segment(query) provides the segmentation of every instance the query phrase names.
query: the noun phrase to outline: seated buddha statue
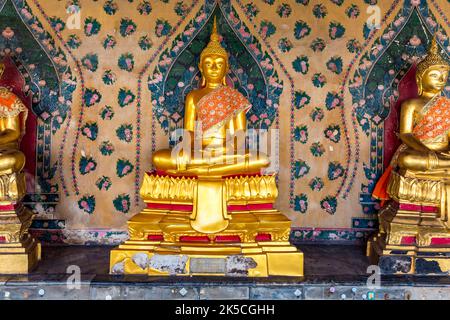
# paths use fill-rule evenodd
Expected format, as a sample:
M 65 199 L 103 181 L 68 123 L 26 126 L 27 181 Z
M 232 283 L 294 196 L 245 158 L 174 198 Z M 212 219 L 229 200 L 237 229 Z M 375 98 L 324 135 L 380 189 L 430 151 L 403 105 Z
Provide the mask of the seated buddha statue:
M 378 182 L 373 193 L 374 197 L 383 200 L 382 207 L 379 213 L 380 233 L 368 244 L 381 256 L 387 255 L 391 259 L 390 250 L 400 252 L 404 246 L 410 246 L 412 252 L 419 254 L 427 248 L 431 248 L 435 245 L 450 245 L 450 105 L 450 99 L 442 95 L 448 80 L 450 65 L 440 54 L 437 40 L 433 38 L 428 54 L 417 66 L 416 77 L 418 88 L 418 97 L 404 102 L 401 107 L 399 137 L 403 143 L 395 153 L 390 165 Z M 388 263 L 384 265 L 396 265 Z M 413 269 L 416 264 L 412 263 Z
M 0 176 L 3 176 L 21 172 L 25 164 L 25 156 L 19 149 L 19 144 L 24 132 L 27 111 L 26 107 L 18 97 L 7 88 L 3 87 L 0 87 Z M 4 71 L 4 65 L 2 64 L 0 68 L 0 79 Z M 1 199 L 7 198 L 13 195 L 0 194 Z
M 221 46 L 216 24 L 214 19 L 213 29 L 209 43 L 200 55 L 199 69 L 202 76 L 201 87 L 190 92 L 185 99 L 184 124 L 184 134 L 183 139 L 188 139 L 188 150 L 161 150 L 155 153 L 152 158 L 154 167 L 159 171 L 174 175 L 213 176 L 224 176 L 236 174 L 259 173 L 261 169 L 269 165 L 269 160 L 265 154 L 254 154 L 244 147 L 245 140 L 241 139 L 240 143 L 235 141 L 238 135 L 246 132 L 246 114 L 251 106 L 250 102 L 236 89 L 227 86 L 226 79 L 229 68 L 228 55 L 225 49 Z
M 303 276 L 303 253 L 289 243 L 291 221 L 274 207 L 278 192 L 275 175 L 262 172 L 270 163 L 266 154 L 251 151 L 246 144 L 246 114 L 251 106 L 250 102 L 237 90 L 226 85 L 226 78 L 229 67 L 227 51 L 220 44 L 215 18 L 210 41 L 200 54 L 199 67 L 202 77 L 200 87 L 190 92 L 185 99 L 183 140 L 171 150 L 161 150 L 154 153 L 152 159 L 154 170 L 144 175 L 140 194 L 146 206 L 142 212 L 132 217 L 128 222 L 129 240 L 111 252 L 110 273 L 161 275 L 213 275 L 228 276 L 237 274 L 258 277 L 273 275 Z M 239 265 L 232 261 L 241 261 Z
M 194 209 L 191 225 L 195 230 L 205 233 L 214 233 L 225 229 L 229 223 L 229 219 L 223 197 L 224 192 L 222 180 L 224 176 L 260 173 L 261 169 L 270 165 L 267 156 L 250 152 L 245 146 L 245 139 L 239 139 L 239 134 L 245 134 L 246 128 L 246 114 L 251 106 L 250 102 L 237 90 L 226 85 L 226 78 L 229 67 L 227 51 L 221 46 L 215 18 L 210 41 L 200 55 L 199 69 L 202 76 L 201 87 L 190 92 L 185 99 L 184 129 L 183 140 L 185 141 L 172 150 L 159 150 L 152 157 L 153 165 L 158 172 L 178 176 L 194 176 L 199 177 Z
M 437 42 L 433 39 L 429 54 L 417 67 L 416 77 L 419 90 L 419 97 L 405 102 L 401 107 L 400 138 L 404 144 L 399 150 L 397 162 L 401 172 L 410 172 L 419 177 L 433 176 L 440 177 L 447 177 L 450 173 L 449 135 L 450 131 L 450 100 L 441 94 L 446 86 L 450 68 L 447 62 L 439 55 Z
M 27 233 L 32 221 L 32 212 L 23 206 L 22 199 L 26 192 L 25 175 L 23 171 L 25 163 L 25 154 L 19 150 L 20 141 L 25 131 L 25 123 L 27 116 L 27 108 L 18 96 L 5 87 L 0 86 L 0 274 L 19 274 L 28 273 L 37 263 L 40 259 L 40 245 Z M 0 63 L 0 81 L 5 70 L 5 64 Z

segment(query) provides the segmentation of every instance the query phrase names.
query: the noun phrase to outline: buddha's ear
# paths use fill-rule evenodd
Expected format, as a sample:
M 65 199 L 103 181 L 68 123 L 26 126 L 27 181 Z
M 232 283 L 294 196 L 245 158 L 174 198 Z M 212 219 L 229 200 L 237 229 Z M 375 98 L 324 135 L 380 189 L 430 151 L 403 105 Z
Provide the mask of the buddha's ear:
M 423 92 L 422 80 L 422 76 L 418 74 L 416 74 L 416 81 L 418 88 L 418 92 L 419 96 L 421 96 Z

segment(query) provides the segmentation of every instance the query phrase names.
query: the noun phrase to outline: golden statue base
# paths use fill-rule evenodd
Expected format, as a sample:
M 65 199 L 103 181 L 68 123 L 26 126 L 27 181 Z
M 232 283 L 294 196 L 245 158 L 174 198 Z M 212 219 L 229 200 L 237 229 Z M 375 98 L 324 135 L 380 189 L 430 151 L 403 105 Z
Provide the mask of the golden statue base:
M 235 244 L 222 244 L 212 243 L 206 244 L 139 241 L 128 241 L 111 252 L 110 269 L 111 274 L 142 274 L 152 276 L 167 276 L 171 275 L 186 276 L 236 276 L 257 277 L 280 276 L 303 276 L 303 253 L 299 251 L 288 242 L 262 242 Z
M 225 229 L 217 232 L 206 233 L 194 230 L 192 214 L 196 204 L 194 200 L 200 179 L 185 177 L 161 176 L 154 174 L 146 174 L 140 193 L 148 207 L 128 221 L 130 240 L 111 251 L 110 264 L 110 273 L 115 274 L 179 275 L 247 276 L 252 277 L 283 276 L 303 276 L 303 253 L 289 243 L 291 221 L 273 207 L 277 192 L 274 176 L 244 176 L 224 178 L 217 183 L 223 183 L 226 207 L 227 225 Z
M 392 173 L 388 191 L 393 200 L 381 209 L 379 213 L 380 232 L 368 241 L 367 254 L 372 262 L 379 265 L 383 274 L 450 274 L 450 231 L 447 226 L 446 215 L 442 213 L 442 207 L 441 201 L 442 197 L 447 198 L 447 192 L 446 182 L 439 178 L 427 177 L 417 177 L 407 171 L 403 175 L 396 172 Z
M 29 234 L 23 242 L 15 243 L 4 243 L 0 244 L 0 274 L 26 274 L 33 270 L 41 259 L 41 248 L 40 243 L 36 242 Z
M 20 201 L 25 193 L 25 175 L 21 172 L 0 176 L 0 274 L 25 274 L 30 272 L 37 264 L 41 258 L 41 245 L 28 234 L 28 229 L 32 221 L 32 212 L 25 208 Z

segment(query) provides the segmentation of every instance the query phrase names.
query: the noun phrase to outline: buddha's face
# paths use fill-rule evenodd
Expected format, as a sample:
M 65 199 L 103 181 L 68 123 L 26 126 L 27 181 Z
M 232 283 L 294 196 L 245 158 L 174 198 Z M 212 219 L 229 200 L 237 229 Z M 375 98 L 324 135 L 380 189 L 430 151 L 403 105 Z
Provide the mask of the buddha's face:
M 427 69 L 424 73 L 420 80 L 423 92 L 428 92 L 437 93 L 442 91 L 446 86 L 449 74 L 449 69 L 445 66 L 438 66 Z
M 200 63 L 199 68 L 201 72 L 203 77 L 209 82 L 214 83 L 221 83 L 226 75 L 228 66 L 227 61 L 224 57 L 217 55 L 208 55 L 204 57 Z

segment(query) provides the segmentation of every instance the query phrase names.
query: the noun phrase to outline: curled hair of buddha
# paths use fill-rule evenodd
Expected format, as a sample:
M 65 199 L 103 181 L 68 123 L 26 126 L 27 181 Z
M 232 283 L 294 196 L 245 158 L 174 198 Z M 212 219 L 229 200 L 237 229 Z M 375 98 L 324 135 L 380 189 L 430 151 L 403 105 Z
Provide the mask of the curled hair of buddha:
M 216 17 L 214 17 L 213 28 L 208 45 L 204 48 L 200 55 L 200 62 L 202 61 L 205 56 L 212 55 L 216 55 L 224 58 L 228 61 L 228 55 L 225 49 L 221 46 L 220 41 L 220 36 L 217 31 L 217 28 Z
M 423 76 L 423 75 L 426 71 L 432 67 L 441 66 L 445 67 L 450 70 L 450 65 L 448 61 L 447 61 L 441 56 L 439 46 L 437 42 L 436 37 L 433 37 L 431 44 L 429 48 L 427 56 L 417 65 L 417 75 L 419 76 Z

